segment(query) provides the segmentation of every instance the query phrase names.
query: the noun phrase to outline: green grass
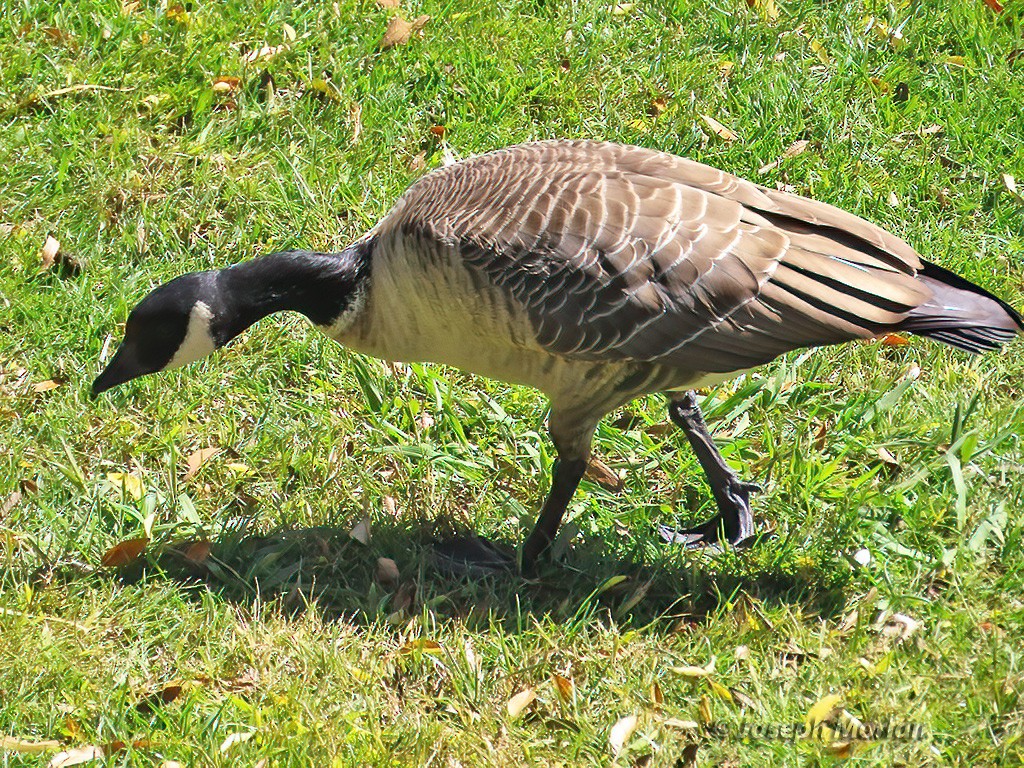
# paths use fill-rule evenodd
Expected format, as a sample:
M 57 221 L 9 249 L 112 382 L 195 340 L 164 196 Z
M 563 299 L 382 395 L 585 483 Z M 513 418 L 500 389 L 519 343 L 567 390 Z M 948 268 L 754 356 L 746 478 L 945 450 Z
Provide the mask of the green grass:
M 828 739 L 762 740 L 743 736 L 740 725 L 802 722 L 813 704 L 833 692 L 860 721 L 922 723 L 923 739 L 859 744 L 848 761 L 860 765 L 1018 765 L 1024 757 L 1024 588 L 1022 345 L 978 360 L 916 338 L 909 346 L 854 345 L 793 356 L 709 393 L 705 405 L 728 460 L 762 485 L 755 516 L 777 536 L 754 551 L 708 558 L 667 550 L 653 535 L 656 520 L 697 521 L 711 509 L 699 468 L 656 397 L 634 403 L 599 428 L 596 452 L 626 480 L 618 495 L 586 481 L 572 505 L 560 561 L 530 584 L 514 578 L 465 584 L 433 573 L 428 553 L 431 537 L 466 527 L 518 544 L 544 494 L 552 456 L 539 394 L 431 366 L 390 366 L 346 352 L 293 318 L 269 318 L 224 352 L 179 372 L 141 380 L 92 404 L 86 392 L 132 304 L 169 277 L 286 248 L 340 249 L 372 224 L 425 165 L 545 136 L 607 138 L 681 153 L 768 184 L 784 183 L 893 229 L 925 255 L 1021 305 L 1024 301 L 1024 205 L 1004 188 L 1003 172 L 1024 177 L 1024 4 L 1015 0 L 998 17 L 981 2 L 782 1 L 774 24 L 740 1 L 608 3 L 422 0 L 401 13 L 432 16 L 422 39 L 381 53 L 376 47 L 391 13 L 368 1 L 187 5 L 187 17 L 153 3 L 84 2 L 0 4 L 0 502 L 22 492 L 0 515 L 0 736 L 82 745 L 145 740 L 106 759 L 112 765 L 370 765 L 684 765 L 696 744 L 698 765 L 833 765 Z M 144 559 L 121 571 L 99 567 L 103 553 L 119 541 L 145 535 L 152 539 Z M 82 269 L 41 271 L 39 251 L 51 233 Z M 612 724 L 631 714 L 639 721 L 618 758 L 608 746 Z M 186 541 L 211 539 L 211 556 L 198 567 L 180 555 Z M 396 560 L 401 586 L 374 583 L 377 557 Z M 274 57 L 245 64 L 244 52 L 287 41 L 286 23 L 296 38 Z M 135 706 L 176 679 L 190 681 L 172 702 Z M 866 29 L 866 15 L 903 31 L 899 46 Z M 2 765 L 45 765 L 47 757 L 0 749 Z M 514 719 L 505 704 L 529 686 L 538 700 Z M 700 115 L 715 117 L 739 136 L 731 144 L 710 133 Z M 220 451 L 189 478 L 187 457 L 204 446 Z M 809 140 L 809 150 L 759 174 L 797 140 Z M 109 473 L 140 477 L 143 495 L 136 500 Z M 366 515 L 374 535 L 366 547 L 347 534 Z M 710 679 L 690 680 L 679 668 L 715 661 Z M 240 78 L 233 93 L 214 92 L 218 75 Z M 560 698 L 552 673 L 573 680 L 572 696 Z M 897 613 L 921 624 L 901 642 Z M 222 753 L 230 733 L 254 734 Z M 863 548 L 872 562 L 850 564 Z

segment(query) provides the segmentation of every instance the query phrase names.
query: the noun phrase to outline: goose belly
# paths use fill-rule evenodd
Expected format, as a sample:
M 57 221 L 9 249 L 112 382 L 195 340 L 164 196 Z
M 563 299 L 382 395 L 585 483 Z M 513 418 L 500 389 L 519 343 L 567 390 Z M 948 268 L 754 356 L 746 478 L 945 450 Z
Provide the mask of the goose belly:
M 549 353 L 538 344 L 526 313 L 503 291 L 466 266 L 454 247 L 437 246 L 425 254 L 423 248 L 403 247 L 401 240 L 379 244 L 374 254 L 372 274 L 362 306 L 347 325 L 321 330 L 351 349 L 389 361 L 442 363 L 489 378 L 529 385 L 553 395 L 579 386 L 581 380 L 600 378 L 614 379 L 616 364 L 575 362 Z

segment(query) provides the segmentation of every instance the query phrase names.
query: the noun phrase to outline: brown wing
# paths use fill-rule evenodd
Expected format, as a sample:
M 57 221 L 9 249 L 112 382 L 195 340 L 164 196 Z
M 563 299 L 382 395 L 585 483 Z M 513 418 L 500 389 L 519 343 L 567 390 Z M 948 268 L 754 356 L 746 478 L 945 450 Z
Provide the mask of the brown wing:
M 868 337 L 897 324 L 932 294 L 915 276 L 922 263 L 905 242 L 856 216 L 828 205 L 761 187 L 701 164 L 664 153 L 612 144 L 556 141 L 521 145 L 474 158 L 430 174 L 412 186 L 386 225 L 459 247 L 466 261 L 508 291 L 529 316 L 541 346 L 573 358 L 656 361 L 690 370 L 726 372 L 758 365 L 792 349 Z

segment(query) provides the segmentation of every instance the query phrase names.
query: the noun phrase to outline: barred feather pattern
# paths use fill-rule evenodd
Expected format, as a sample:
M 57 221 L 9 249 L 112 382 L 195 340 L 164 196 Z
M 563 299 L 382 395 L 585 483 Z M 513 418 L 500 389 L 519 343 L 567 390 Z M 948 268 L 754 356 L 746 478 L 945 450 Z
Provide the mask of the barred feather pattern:
M 897 327 L 933 296 L 930 287 L 916 277 L 923 263 L 906 242 L 859 217 L 826 204 L 762 187 L 697 162 L 649 149 L 589 141 L 547 141 L 515 146 L 476 157 L 431 173 L 414 184 L 374 232 L 381 239 L 405 238 L 457 253 L 488 284 L 499 287 L 528 318 L 538 346 L 567 360 L 648 363 L 675 370 L 727 373 L 757 366 L 793 349 L 870 337 Z

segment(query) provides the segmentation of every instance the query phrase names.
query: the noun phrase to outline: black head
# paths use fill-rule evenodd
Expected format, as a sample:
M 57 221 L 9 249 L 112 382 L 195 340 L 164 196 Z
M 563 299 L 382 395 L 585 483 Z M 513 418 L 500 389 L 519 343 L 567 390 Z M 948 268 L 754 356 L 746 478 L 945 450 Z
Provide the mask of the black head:
M 214 273 L 202 272 L 183 275 L 155 289 L 134 308 L 126 322 L 124 340 L 104 370 L 92 384 L 92 397 L 140 376 L 177 367 L 205 356 L 222 344 L 217 342 L 217 314 L 219 303 Z

